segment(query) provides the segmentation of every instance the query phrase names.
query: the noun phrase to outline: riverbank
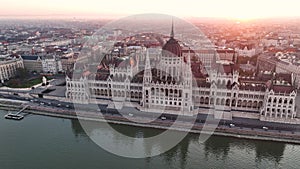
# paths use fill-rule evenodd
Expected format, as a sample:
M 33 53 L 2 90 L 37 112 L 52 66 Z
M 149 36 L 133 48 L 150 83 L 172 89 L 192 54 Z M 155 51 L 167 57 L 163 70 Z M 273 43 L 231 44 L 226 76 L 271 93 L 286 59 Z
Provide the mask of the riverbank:
M 100 116 L 99 113 L 95 112 L 78 111 L 76 112 L 73 110 L 65 110 L 61 108 L 55 108 L 45 107 L 37 105 L 30 105 L 30 107 L 25 110 L 26 113 L 47 116 L 62 118 L 75 119 L 93 121 L 105 122 L 113 124 L 125 125 L 158 129 L 165 130 L 172 130 L 197 134 L 211 134 L 213 131 L 213 135 L 231 137 L 247 139 L 282 142 L 296 144 L 300 144 L 300 134 L 292 133 L 283 133 L 279 132 L 261 131 L 247 130 L 239 128 L 233 128 L 218 126 L 214 131 L 214 127 L 206 127 L 206 131 L 202 130 L 203 128 L 203 124 L 195 124 L 190 130 L 190 124 L 186 124 L 185 122 L 176 122 L 176 125 L 169 121 L 156 120 L 146 124 L 144 123 L 139 123 L 131 121 L 124 117 L 119 116 L 107 115 L 105 114 Z M 0 109 L 13 111 L 20 110 L 23 106 L 24 102 L 14 102 L 13 100 L 7 101 L 0 100 Z

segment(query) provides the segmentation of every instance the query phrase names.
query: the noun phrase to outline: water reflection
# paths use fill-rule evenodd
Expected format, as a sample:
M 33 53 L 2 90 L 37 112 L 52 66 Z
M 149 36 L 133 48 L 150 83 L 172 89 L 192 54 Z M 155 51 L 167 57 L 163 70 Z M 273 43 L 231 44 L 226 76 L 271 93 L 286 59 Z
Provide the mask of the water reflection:
M 230 144 L 232 141 L 233 140 L 229 138 L 217 137 L 210 137 L 204 144 L 205 156 L 206 158 L 210 158 L 210 155 L 212 155 L 217 159 L 222 158 L 220 159 L 225 159 L 227 156 L 230 149 Z
M 77 120 L 71 120 L 71 124 L 72 130 L 75 136 L 78 137 L 85 137 L 87 136 L 85 132 L 81 126 L 80 122 Z
M 168 166 L 176 168 L 188 168 L 188 161 L 191 156 L 199 156 L 200 153 L 204 152 L 204 159 L 200 159 L 206 161 L 213 159 L 225 161 L 226 160 L 245 158 L 250 158 L 249 156 L 253 153 L 253 162 L 258 163 L 269 161 L 277 167 L 281 160 L 282 160 L 286 145 L 282 143 L 250 140 L 227 137 L 212 136 L 205 143 L 201 144 L 198 143 L 199 135 L 193 134 L 188 134 L 178 145 L 160 156 L 152 158 L 145 158 L 145 164 L 151 168 L 151 164 L 158 158 L 162 159 L 162 162 Z M 112 125 L 114 129 L 130 137 L 150 137 L 161 133 L 163 130 L 136 127 L 121 125 Z M 141 151 L 150 154 L 153 149 L 163 149 L 167 145 L 170 140 L 158 140 L 150 144 L 144 144 Z M 86 132 L 94 132 L 91 130 L 100 130 L 103 135 L 101 136 L 104 140 L 106 136 L 113 133 L 109 127 L 102 126 L 100 122 L 89 122 L 87 121 L 85 125 L 90 125 L 90 131 Z M 71 123 L 73 132 L 76 137 L 87 137 L 78 120 L 72 120 Z M 111 144 L 120 144 L 134 148 L 135 146 L 134 142 L 127 142 L 121 138 L 115 135 Z M 174 136 L 175 138 L 178 132 L 174 131 Z M 191 154 L 191 148 L 193 149 L 192 152 L 197 154 Z M 194 147 L 198 147 L 195 152 Z
M 205 157 L 209 159 L 212 155 L 213 156 L 217 159 L 222 159 L 222 160 L 226 159 L 229 154 L 230 150 L 234 148 L 238 149 L 241 151 L 247 150 L 245 151 L 247 152 L 255 151 L 255 161 L 259 163 L 263 161 L 261 160 L 266 160 L 279 164 L 283 156 L 286 144 L 277 142 L 265 141 L 252 140 L 242 139 L 238 139 L 227 137 L 223 137 L 213 136 L 205 142 L 204 146 L 205 153 Z
M 259 162 L 263 159 L 267 159 L 271 161 L 275 161 L 278 164 L 282 158 L 284 153 L 285 148 L 285 144 L 281 143 L 273 142 L 255 142 L 256 152 L 256 158 Z

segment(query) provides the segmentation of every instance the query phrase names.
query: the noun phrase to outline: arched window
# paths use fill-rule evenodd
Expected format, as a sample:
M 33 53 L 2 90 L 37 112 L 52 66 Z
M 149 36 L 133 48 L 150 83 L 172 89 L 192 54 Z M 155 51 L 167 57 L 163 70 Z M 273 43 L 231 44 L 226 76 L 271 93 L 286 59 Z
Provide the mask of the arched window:
M 220 98 L 217 98 L 216 100 L 216 104 L 219 105 L 220 105 Z
M 210 104 L 214 104 L 214 98 L 211 98 L 210 100 Z
M 226 106 L 230 106 L 230 99 L 226 99 Z
M 269 97 L 268 102 L 271 103 L 272 101 L 271 97 Z
M 225 105 L 225 100 L 224 97 L 221 101 L 221 105 Z
M 200 97 L 200 104 L 204 104 L 204 97 Z
M 206 97 L 205 100 L 205 104 L 209 104 L 209 97 Z
M 236 101 L 237 100 L 233 99 L 231 105 L 232 106 L 236 106 Z
M 238 100 L 238 103 L 237 103 L 239 107 L 242 105 L 242 100 Z

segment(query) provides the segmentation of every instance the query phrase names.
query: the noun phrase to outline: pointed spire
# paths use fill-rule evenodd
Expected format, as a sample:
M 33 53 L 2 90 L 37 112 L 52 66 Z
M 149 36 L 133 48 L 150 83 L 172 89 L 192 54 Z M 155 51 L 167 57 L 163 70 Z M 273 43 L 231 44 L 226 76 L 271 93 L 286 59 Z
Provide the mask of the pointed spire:
M 149 56 L 149 51 L 147 48 L 146 53 L 146 64 L 145 69 L 151 69 L 151 66 Z
M 174 38 L 174 26 L 173 17 L 172 20 L 172 25 L 170 37 L 173 38 Z
M 152 76 L 151 67 L 149 55 L 149 51 L 147 48 L 146 60 L 144 74 L 144 83 L 150 83 L 152 80 Z

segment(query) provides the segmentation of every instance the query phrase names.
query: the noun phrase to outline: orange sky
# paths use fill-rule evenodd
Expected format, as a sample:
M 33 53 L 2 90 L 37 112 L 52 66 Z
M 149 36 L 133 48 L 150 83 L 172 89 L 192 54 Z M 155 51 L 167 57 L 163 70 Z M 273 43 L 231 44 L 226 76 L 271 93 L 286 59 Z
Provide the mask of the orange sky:
M 4 16 L 45 15 L 56 16 L 56 15 L 79 16 L 83 15 L 86 16 L 99 16 L 103 15 L 108 16 L 122 16 L 145 13 L 159 13 L 172 15 L 180 17 L 221 17 L 245 20 L 250 19 L 274 17 L 287 17 L 300 16 L 299 4 L 300 5 L 299 0 L 221 0 L 152 0 L 148 1 L 140 0 L 83 0 L 79 1 L 75 0 L 27 0 L 29 1 L 21 0 L 0 0 L 1 5 L 0 8 L 0 15 Z

